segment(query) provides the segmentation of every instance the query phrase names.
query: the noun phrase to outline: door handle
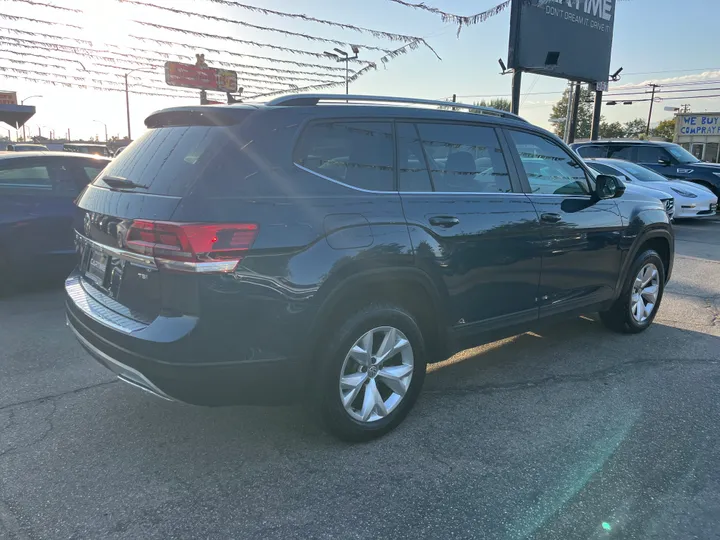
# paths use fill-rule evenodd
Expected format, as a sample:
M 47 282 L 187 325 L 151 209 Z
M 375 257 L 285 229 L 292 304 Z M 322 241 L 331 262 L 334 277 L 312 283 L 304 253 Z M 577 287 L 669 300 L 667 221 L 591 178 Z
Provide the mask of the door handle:
M 561 221 L 562 219 L 561 215 L 556 213 L 543 213 L 540 217 L 542 221 L 549 223 L 557 223 Z
M 428 219 L 431 225 L 445 228 L 449 228 L 459 224 L 460 220 L 456 217 L 452 216 L 435 216 Z

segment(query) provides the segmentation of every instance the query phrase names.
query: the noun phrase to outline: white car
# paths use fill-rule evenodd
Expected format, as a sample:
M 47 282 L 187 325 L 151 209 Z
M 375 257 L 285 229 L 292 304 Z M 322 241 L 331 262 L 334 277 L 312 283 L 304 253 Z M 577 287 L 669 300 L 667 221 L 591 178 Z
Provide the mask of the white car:
M 673 196 L 675 200 L 674 219 L 714 216 L 717 212 L 718 198 L 706 187 L 690 182 L 679 180 L 669 180 L 663 176 L 643 166 L 623 160 L 604 158 L 585 159 L 588 166 L 602 174 L 608 174 L 619 176 L 625 181 L 651 188 Z

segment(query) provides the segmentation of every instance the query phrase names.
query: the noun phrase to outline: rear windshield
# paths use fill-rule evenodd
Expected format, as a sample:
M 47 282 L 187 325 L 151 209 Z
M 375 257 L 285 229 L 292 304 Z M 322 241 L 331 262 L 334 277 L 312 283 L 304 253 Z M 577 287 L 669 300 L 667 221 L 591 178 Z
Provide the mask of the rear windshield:
M 211 178 L 228 170 L 227 166 L 228 162 L 235 160 L 242 151 L 243 143 L 237 139 L 237 127 L 209 126 L 177 126 L 149 129 L 118 155 L 92 184 L 104 186 L 103 177 L 108 176 L 123 178 L 144 187 L 135 189 L 144 193 L 171 196 L 184 196 L 190 193 L 194 186 L 206 178 Z

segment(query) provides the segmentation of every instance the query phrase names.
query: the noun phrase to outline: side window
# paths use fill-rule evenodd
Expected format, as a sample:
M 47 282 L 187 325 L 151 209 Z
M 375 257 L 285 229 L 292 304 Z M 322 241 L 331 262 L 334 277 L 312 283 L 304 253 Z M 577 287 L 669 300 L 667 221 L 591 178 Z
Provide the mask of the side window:
M 423 152 L 419 135 L 414 124 L 398 123 L 396 127 L 398 154 L 398 168 L 399 190 L 405 192 L 428 192 L 433 191 L 429 173 Z
M 672 161 L 669 153 L 662 148 L 657 146 L 645 145 L 638 145 L 636 163 L 658 164 L 660 160 Z
M 587 162 L 588 167 L 597 172 L 598 174 L 611 175 L 619 177 L 624 181 L 630 181 L 624 174 L 617 170 L 613 168 L 606 165 L 594 162 Z
M 43 194 L 51 196 L 53 187 L 50 178 L 50 174 L 46 166 L 24 160 L 7 160 L 0 168 L 0 194 L 15 194 L 34 195 Z
M 607 151 L 607 147 L 603 146 L 593 145 L 579 146 L 576 151 L 581 157 L 586 158 L 601 158 L 606 157 Z
M 529 182 L 532 193 L 543 194 L 576 195 L 590 195 L 589 186 L 585 172 L 576 160 L 572 158 L 568 152 L 554 142 L 534 134 L 516 131 L 509 131 L 520 156 L 521 161 Z
M 633 146 L 629 145 L 611 145 L 608 150 L 608 154 L 607 157 L 610 158 L 619 159 L 629 161 L 633 161 L 632 156 Z
M 358 188 L 381 191 L 389 191 L 393 189 L 393 145 L 392 124 L 384 122 L 321 122 L 309 125 L 302 135 L 294 153 L 295 163 L 319 174 Z
M 512 189 L 504 157 L 494 129 L 489 127 L 457 124 L 437 124 L 417 124 L 436 192 L 509 193 Z

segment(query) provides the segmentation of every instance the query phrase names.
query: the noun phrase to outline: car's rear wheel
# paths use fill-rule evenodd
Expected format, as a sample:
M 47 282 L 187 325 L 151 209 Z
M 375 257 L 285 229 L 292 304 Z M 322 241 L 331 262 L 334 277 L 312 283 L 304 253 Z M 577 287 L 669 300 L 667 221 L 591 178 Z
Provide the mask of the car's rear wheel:
M 665 271 L 663 263 L 657 252 L 653 250 L 647 250 L 640 254 L 636 259 L 631 268 L 620 296 L 610 310 L 600 313 L 601 319 L 605 325 L 614 330 L 627 333 L 638 333 L 647 329 L 653 321 L 659 309 L 665 287 Z
M 426 368 L 425 344 L 419 326 L 412 314 L 402 307 L 391 305 L 371 305 L 356 313 L 334 328 L 327 328 L 330 339 L 321 355 L 319 367 L 320 376 L 314 411 L 319 415 L 330 432 L 343 440 L 364 441 L 378 437 L 395 428 L 405 417 L 412 407 L 423 384 Z

